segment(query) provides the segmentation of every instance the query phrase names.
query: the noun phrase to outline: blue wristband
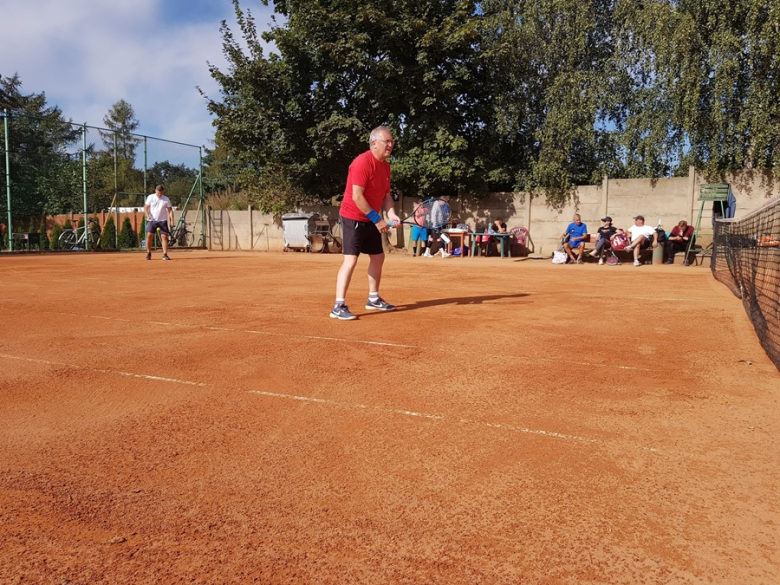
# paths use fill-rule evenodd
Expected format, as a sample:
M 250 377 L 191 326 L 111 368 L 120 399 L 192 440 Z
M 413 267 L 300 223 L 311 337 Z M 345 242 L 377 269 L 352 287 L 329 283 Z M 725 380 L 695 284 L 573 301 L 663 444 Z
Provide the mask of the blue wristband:
M 366 214 L 367 218 L 373 222 L 375 224 L 379 223 L 382 219 L 380 215 L 374 210 L 373 209 L 368 213 Z

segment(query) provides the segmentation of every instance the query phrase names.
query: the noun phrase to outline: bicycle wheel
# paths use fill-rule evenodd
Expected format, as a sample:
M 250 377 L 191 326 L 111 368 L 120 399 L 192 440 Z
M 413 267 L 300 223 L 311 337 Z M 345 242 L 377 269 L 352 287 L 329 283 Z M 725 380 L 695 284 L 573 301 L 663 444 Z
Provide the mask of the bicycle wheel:
M 182 233 L 181 240 L 181 245 L 187 247 L 192 247 L 194 244 L 194 235 L 191 231 L 187 231 Z
M 71 250 L 75 247 L 77 239 L 75 232 L 71 229 L 67 229 L 62 232 L 59 239 L 59 243 L 60 249 L 67 250 Z

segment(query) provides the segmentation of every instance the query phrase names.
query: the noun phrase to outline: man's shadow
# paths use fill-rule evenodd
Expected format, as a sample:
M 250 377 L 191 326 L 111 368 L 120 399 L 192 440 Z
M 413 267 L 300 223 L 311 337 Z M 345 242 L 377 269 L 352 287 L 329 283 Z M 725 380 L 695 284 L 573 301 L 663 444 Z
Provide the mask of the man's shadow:
M 449 304 L 460 305 L 477 305 L 487 302 L 505 299 L 521 298 L 529 296 L 529 293 L 516 293 L 514 294 L 504 294 L 482 295 L 467 297 L 455 297 L 425 300 L 407 304 L 396 305 L 396 310 L 403 311 L 414 310 Z

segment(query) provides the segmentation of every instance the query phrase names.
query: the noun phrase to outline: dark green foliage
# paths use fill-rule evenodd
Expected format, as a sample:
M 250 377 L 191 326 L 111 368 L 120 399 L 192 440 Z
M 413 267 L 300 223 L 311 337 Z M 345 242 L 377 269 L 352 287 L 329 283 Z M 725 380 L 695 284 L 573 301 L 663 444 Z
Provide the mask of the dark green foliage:
M 51 239 L 51 249 L 55 250 L 60 249 L 59 239 L 63 231 L 63 227 L 55 221 L 53 225 Z
M 379 124 L 389 124 L 398 140 L 392 161 L 394 181 L 405 194 L 452 193 L 507 189 L 543 189 L 553 204 L 568 196 L 570 185 L 599 182 L 603 174 L 619 177 L 667 176 L 686 172 L 690 163 L 714 172 L 743 167 L 777 168 L 780 143 L 780 50 L 777 38 L 780 4 L 743 0 L 591 0 L 444 0 L 347 2 L 343 0 L 272 1 L 280 20 L 260 40 L 253 18 L 233 0 L 242 42 L 223 24 L 222 33 L 228 73 L 211 66 L 211 74 L 221 87 L 221 99 L 208 101 L 217 128 L 214 150 L 206 152 L 207 174 L 219 186 L 218 175 L 250 191 L 260 210 L 277 212 L 342 193 L 349 162 L 366 147 L 367 132 Z M 278 54 L 265 55 L 260 41 L 271 42 Z
M 96 213 L 93 217 L 94 222 L 90 222 L 90 244 L 93 250 L 101 247 L 101 231 L 97 214 Z M 114 229 L 114 236 L 115 234 L 115 227 Z
M 138 248 L 138 240 L 137 235 L 133 229 L 132 224 L 129 218 L 125 217 L 124 221 L 123 221 L 119 236 L 119 247 L 123 249 L 130 248 Z
M 47 228 L 46 218 L 44 217 L 40 224 L 39 232 L 40 238 L 40 250 L 50 250 L 50 241 L 48 237 Z
M 116 249 L 117 245 L 116 243 L 117 239 L 117 235 L 116 228 L 113 216 L 109 215 L 106 221 L 100 236 L 100 248 L 105 250 L 112 249 Z

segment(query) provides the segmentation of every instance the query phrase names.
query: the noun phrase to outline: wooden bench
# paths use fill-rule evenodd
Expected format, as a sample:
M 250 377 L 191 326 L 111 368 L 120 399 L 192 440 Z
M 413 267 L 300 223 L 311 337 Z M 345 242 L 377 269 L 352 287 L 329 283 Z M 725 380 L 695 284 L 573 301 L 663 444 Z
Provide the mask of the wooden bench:
M 597 262 L 597 259 L 590 256 L 590 253 L 594 251 L 599 238 L 599 233 L 588 234 L 589 238 L 585 243 L 585 250 L 584 261 L 592 260 Z M 627 261 L 633 262 L 633 250 L 613 250 L 615 254 L 622 262 Z M 652 256 L 653 250 L 651 246 L 650 248 L 640 250 L 640 262 L 652 261 Z M 604 256 L 606 258 L 609 252 L 606 252 Z M 661 247 L 663 244 L 659 244 Z

